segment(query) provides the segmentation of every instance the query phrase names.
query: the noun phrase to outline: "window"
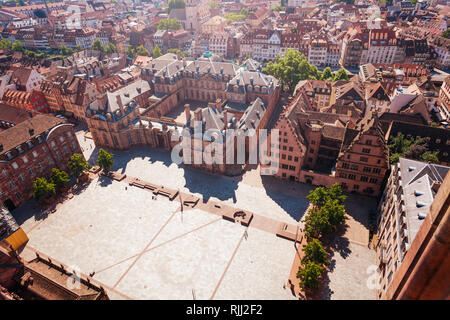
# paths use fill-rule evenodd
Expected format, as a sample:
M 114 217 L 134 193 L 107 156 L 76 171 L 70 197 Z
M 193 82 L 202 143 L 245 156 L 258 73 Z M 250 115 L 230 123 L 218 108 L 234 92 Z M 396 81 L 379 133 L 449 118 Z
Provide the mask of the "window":
M 19 192 L 16 192 L 16 196 L 19 201 L 22 201 L 23 197 L 22 196 Z
M 282 154 L 282 159 L 286 159 L 286 155 L 284 154 Z
M 289 151 L 292 152 L 293 151 L 293 147 L 289 147 Z
M 374 178 L 370 178 L 369 182 L 373 184 L 376 184 L 378 180 L 379 179 Z
M 295 171 L 295 166 L 289 166 L 289 170 L 294 171 Z
M 358 190 L 359 189 L 359 185 L 355 184 L 353 187 L 354 190 Z
M 282 168 L 284 169 L 288 169 L 288 165 L 284 164 L 282 164 Z
M 28 163 L 28 159 L 25 155 L 22 159 L 25 164 Z
M 50 143 L 52 148 L 55 148 L 56 145 L 54 141 L 50 141 L 52 142 Z
M 298 162 L 298 157 L 294 157 L 294 161 L 297 162 Z
M 342 162 L 342 168 L 347 169 L 349 168 L 349 164 L 344 162 L 343 164 Z
M 365 182 L 369 181 L 368 180 L 368 177 L 366 176 L 361 176 L 360 179 L 360 181 Z
M 368 158 L 366 157 L 360 157 L 360 161 L 363 162 L 368 162 Z
M 356 178 L 356 175 L 352 174 L 349 174 L 348 177 L 348 179 L 353 180 L 357 179 Z
M 14 169 L 18 169 L 18 166 L 16 162 L 14 162 L 13 161 L 12 166 Z
M 14 182 L 10 180 L 9 183 L 10 188 L 14 188 L 15 186 Z
M 28 172 L 29 170 L 30 175 L 34 175 L 34 172 L 32 168 L 28 168 Z
M 4 168 L 2 171 L 2 175 L 5 177 L 9 174 L 7 172 Z
M 351 166 L 351 170 L 357 171 L 359 168 L 359 166 L 355 164 L 352 164 Z
M 35 159 L 36 158 L 38 157 L 38 153 L 35 151 L 32 152 L 32 153 Z
M 370 150 L 372 149 L 368 148 L 363 148 L 362 151 L 364 153 L 370 153 Z

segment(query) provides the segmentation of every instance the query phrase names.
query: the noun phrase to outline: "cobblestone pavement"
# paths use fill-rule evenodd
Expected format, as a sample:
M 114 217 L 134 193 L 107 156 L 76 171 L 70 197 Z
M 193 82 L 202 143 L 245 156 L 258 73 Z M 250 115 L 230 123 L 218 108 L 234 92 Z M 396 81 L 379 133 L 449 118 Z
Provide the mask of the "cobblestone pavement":
M 294 249 L 292 241 L 279 238 L 272 233 L 230 222 L 214 214 L 197 209 L 184 210 L 181 214 L 178 200 L 171 201 L 162 196 L 152 199 L 150 192 L 127 184 L 100 177 L 93 180 L 81 193 L 66 201 L 54 212 L 43 218 L 32 213 L 33 207 L 20 208 L 13 213 L 29 237 L 28 250 L 38 250 L 82 273 L 87 274 L 95 271 L 93 278 L 103 284 L 115 299 L 193 299 L 193 295 L 199 299 L 295 299 L 283 286 L 289 274 Z M 258 281 L 262 274 L 266 280 Z M 24 258 L 31 258 L 26 253 Z
M 288 289 L 282 289 L 289 276 L 295 252 L 292 242 L 278 238 L 269 232 L 233 224 L 201 210 L 191 214 L 179 213 L 175 204 L 158 199 L 162 205 L 154 203 L 145 191 L 130 187 L 124 192 L 124 185 L 116 182 L 96 181 L 48 217 L 31 214 L 36 209 L 27 203 L 18 218 L 26 232 L 30 233 L 30 246 L 50 255 L 65 263 L 78 265 L 86 273 L 97 270 L 94 278 L 124 295 L 134 298 L 156 298 L 191 299 L 193 294 L 202 299 L 245 299 L 295 299 Z M 173 164 L 169 152 L 141 147 L 126 151 L 113 151 L 115 163 L 113 169 L 146 181 L 196 195 L 206 200 L 222 201 L 232 206 L 251 211 L 274 220 L 295 224 L 301 219 L 308 205 L 306 197 L 312 186 L 260 176 L 257 168 L 248 171 L 242 176 L 233 178 L 215 175 Z M 376 296 L 365 284 L 368 277 L 367 268 L 375 262 L 375 253 L 367 248 L 368 239 L 367 220 L 369 210 L 375 206 L 375 199 L 349 195 L 346 207 L 349 217 L 346 231 L 332 245 L 332 267 L 327 277 L 324 299 L 372 299 Z M 84 131 L 78 131 L 77 135 L 86 157 L 93 165 L 98 152 L 90 138 L 84 139 Z M 255 280 L 256 274 L 264 274 L 265 281 Z M 191 228 L 182 227 L 189 222 Z M 168 270 L 166 277 L 161 270 Z M 246 229 L 248 237 L 242 237 Z M 181 275 L 178 269 L 185 270 Z M 201 269 L 201 275 L 195 271 Z

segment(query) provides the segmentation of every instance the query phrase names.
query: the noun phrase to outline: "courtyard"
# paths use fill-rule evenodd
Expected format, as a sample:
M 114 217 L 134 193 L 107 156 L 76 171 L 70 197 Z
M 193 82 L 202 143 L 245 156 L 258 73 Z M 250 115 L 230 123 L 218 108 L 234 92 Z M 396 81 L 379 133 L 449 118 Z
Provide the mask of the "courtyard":
M 113 299 L 297 299 L 285 285 L 290 273 L 295 254 L 294 242 L 276 236 L 274 231 L 282 223 L 298 225 L 308 206 L 307 195 L 313 186 L 261 176 L 258 167 L 250 168 L 242 176 L 230 177 L 215 175 L 172 163 L 169 152 L 142 147 L 124 151 L 114 151 L 114 170 L 145 181 L 198 196 L 203 203 L 212 202 L 250 211 L 259 216 L 247 227 L 223 219 L 219 215 L 209 212 L 203 207 L 180 210 L 180 199 L 172 201 L 162 196 L 152 199 L 152 194 L 145 190 L 102 177 L 96 178 L 81 192 L 66 201 L 53 213 L 41 213 L 32 200 L 14 212 L 14 216 L 31 239 L 21 254 L 25 258 L 34 258 L 34 251 L 39 251 L 99 281 Z M 369 249 L 368 212 L 377 204 L 374 199 L 349 194 L 346 206 L 348 217 L 345 230 L 331 245 L 331 267 L 325 279 L 326 287 L 323 299 L 375 299 L 375 292 L 367 287 L 368 267 L 375 263 L 375 252 Z M 83 131 L 78 131 L 77 135 L 86 158 L 94 165 L 98 150 L 90 139 L 85 137 Z
M 271 233 L 227 221 L 216 215 L 195 208 L 181 212 L 179 200 L 171 201 L 162 195 L 154 199 L 148 191 L 106 178 L 95 178 L 83 191 L 64 203 L 59 209 L 45 217 L 29 213 L 35 210 L 30 204 L 15 211 L 14 215 L 30 239 L 23 253 L 25 259 L 33 256 L 32 251 L 37 250 L 84 274 L 96 273 L 92 276 L 105 287 L 112 298 L 123 299 L 238 299 L 296 299 L 283 286 L 289 273 L 295 249 L 292 242 L 278 237 Z M 258 281 L 261 276 L 266 281 Z

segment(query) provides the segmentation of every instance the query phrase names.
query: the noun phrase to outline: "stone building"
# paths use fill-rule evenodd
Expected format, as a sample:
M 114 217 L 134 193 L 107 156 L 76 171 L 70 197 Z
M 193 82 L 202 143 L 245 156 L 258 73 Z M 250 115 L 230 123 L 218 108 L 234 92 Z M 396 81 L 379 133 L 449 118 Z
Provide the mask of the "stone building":
M 380 189 L 386 173 L 389 168 L 389 151 L 382 126 L 376 114 L 370 114 L 355 124 L 351 122 L 347 123 L 345 135 L 336 164 L 336 176 L 337 180 L 342 186 L 344 190 L 375 196 L 381 193 Z
M 32 186 L 35 179 L 49 174 L 52 168 L 68 171 L 68 159 L 75 153 L 81 153 L 81 149 L 76 138 L 73 125 L 51 115 L 30 113 L 17 121 L 17 118 L 8 120 L 11 116 L 5 111 L 6 107 L 4 105 L 0 111 L 0 119 L 6 122 L 11 122 L 13 126 L 6 128 L 0 132 L 0 202 L 11 210 L 21 205 L 32 197 Z
M 402 265 L 406 259 L 408 264 L 411 263 L 411 257 L 408 257 L 408 252 L 416 238 L 423 242 L 421 235 L 423 228 L 428 228 L 427 215 L 435 215 L 430 213 L 436 196 L 441 187 L 448 172 L 449 167 L 400 158 L 399 163 L 392 165 L 391 172 L 379 205 L 379 224 L 377 234 L 377 264 L 380 270 L 380 274 L 377 292 L 377 299 L 395 298 L 389 288 L 400 284 L 395 280 Z M 449 298 L 446 296 L 442 296 L 437 299 Z M 448 198 L 448 185 L 446 190 Z M 434 258 L 429 262 L 435 262 Z

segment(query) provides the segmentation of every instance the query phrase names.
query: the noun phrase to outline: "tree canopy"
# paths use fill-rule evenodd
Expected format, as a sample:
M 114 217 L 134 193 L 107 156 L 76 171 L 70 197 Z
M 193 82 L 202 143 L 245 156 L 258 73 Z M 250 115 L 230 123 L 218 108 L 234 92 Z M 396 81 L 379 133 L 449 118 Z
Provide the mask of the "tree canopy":
M 302 262 L 306 264 L 309 261 L 311 261 L 321 265 L 324 264 L 328 266 L 329 262 L 327 258 L 327 254 L 321 243 L 318 239 L 313 239 L 305 245 L 303 247 L 303 251 L 305 255 L 302 260 Z
M 114 161 L 113 160 L 113 154 L 108 152 L 101 148 L 99 151 L 97 159 L 97 164 L 103 169 L 107 171 L 112 167 Z
M 295 86 L 299 81 L 309 79 L 320 79 L 319 71 L 316 66 L 309 64 L 306 57 L 296 50 L 288 49 L 286 52 L 284 57 L 278 56 L 274 62 L 270 61 L 264 69 L 263 68 L 264 73 L 274 76 L 281 81 L 283 85 L 286 85 L 291 92 L 294 90 Z
M 296 276 L 300 281 L 300 287 L 304 290 L 308 290 L 312 291 L 317 290 L 320 284 L 320 279 L 322 274 L 324 270 L 323 266 L 312 261 L 300 266 Z
M 312 206 L 304 219 L 305 225 L 305 233 L 308 238 L 316 238 L 322 236 L 331 232 L 334 227 L 344 222 L 346 214 L 344 204 L 346 197 L 342 192 L 341 186 L 337 183 L 330 187 L 318 187 L 310 192 L 307 198 L 310 202 Z
M 159 21 L 157 24 L 158 31 L 159 30 L 177 30 L 182 29 L 182 27 L 181 23 L 178 19 L 174 18 L 167 18 L 169 19 L 164 19 Z
M 51 171 L 50 182 L 54 184 L 56 189 L 57 190 L 61 190 L 59 189 L 63 188 L 69 184 L 70 180 L 67 173 L 65 171 L 57 169 L 58 168 L 53 168 Z
M 33 183 L 33 197 L 38 201 L 49 197 L 55 194 L 56 192 L 55 184 L 47 181 L 47 179 L 43 177 L 39 178 L 36 178 Z
M 162 53 L 159 47 L 159 46 L 156 45 L 153 50 L 152 53 L 152 57 L 156 59 L 157 58 L 163 55 L 162 54 Z
M 82 172 L 87 172 L 92 166 L 85 159 L 83 155 L 78 153 L 75 153 L 70 157 L 68 165 L 72 175 L 76 178 L 78 178 Z
M 427 142 L 425 138 L 417 138 L 410 136 L 405 136 L 400 131 L 397 135 L 390 138 L 388 146 L 390 151 L 390 163 L 393 164 L 397 163 L 401 157 L 421 161 L 436 163 L 441 163 L 438 157 L 439 151 L 434 151 L 430 150 Z
M 441 36 L 445 38 L 450 39 L 450 28 L 446 29 L 446 30 L 442 32 Z

